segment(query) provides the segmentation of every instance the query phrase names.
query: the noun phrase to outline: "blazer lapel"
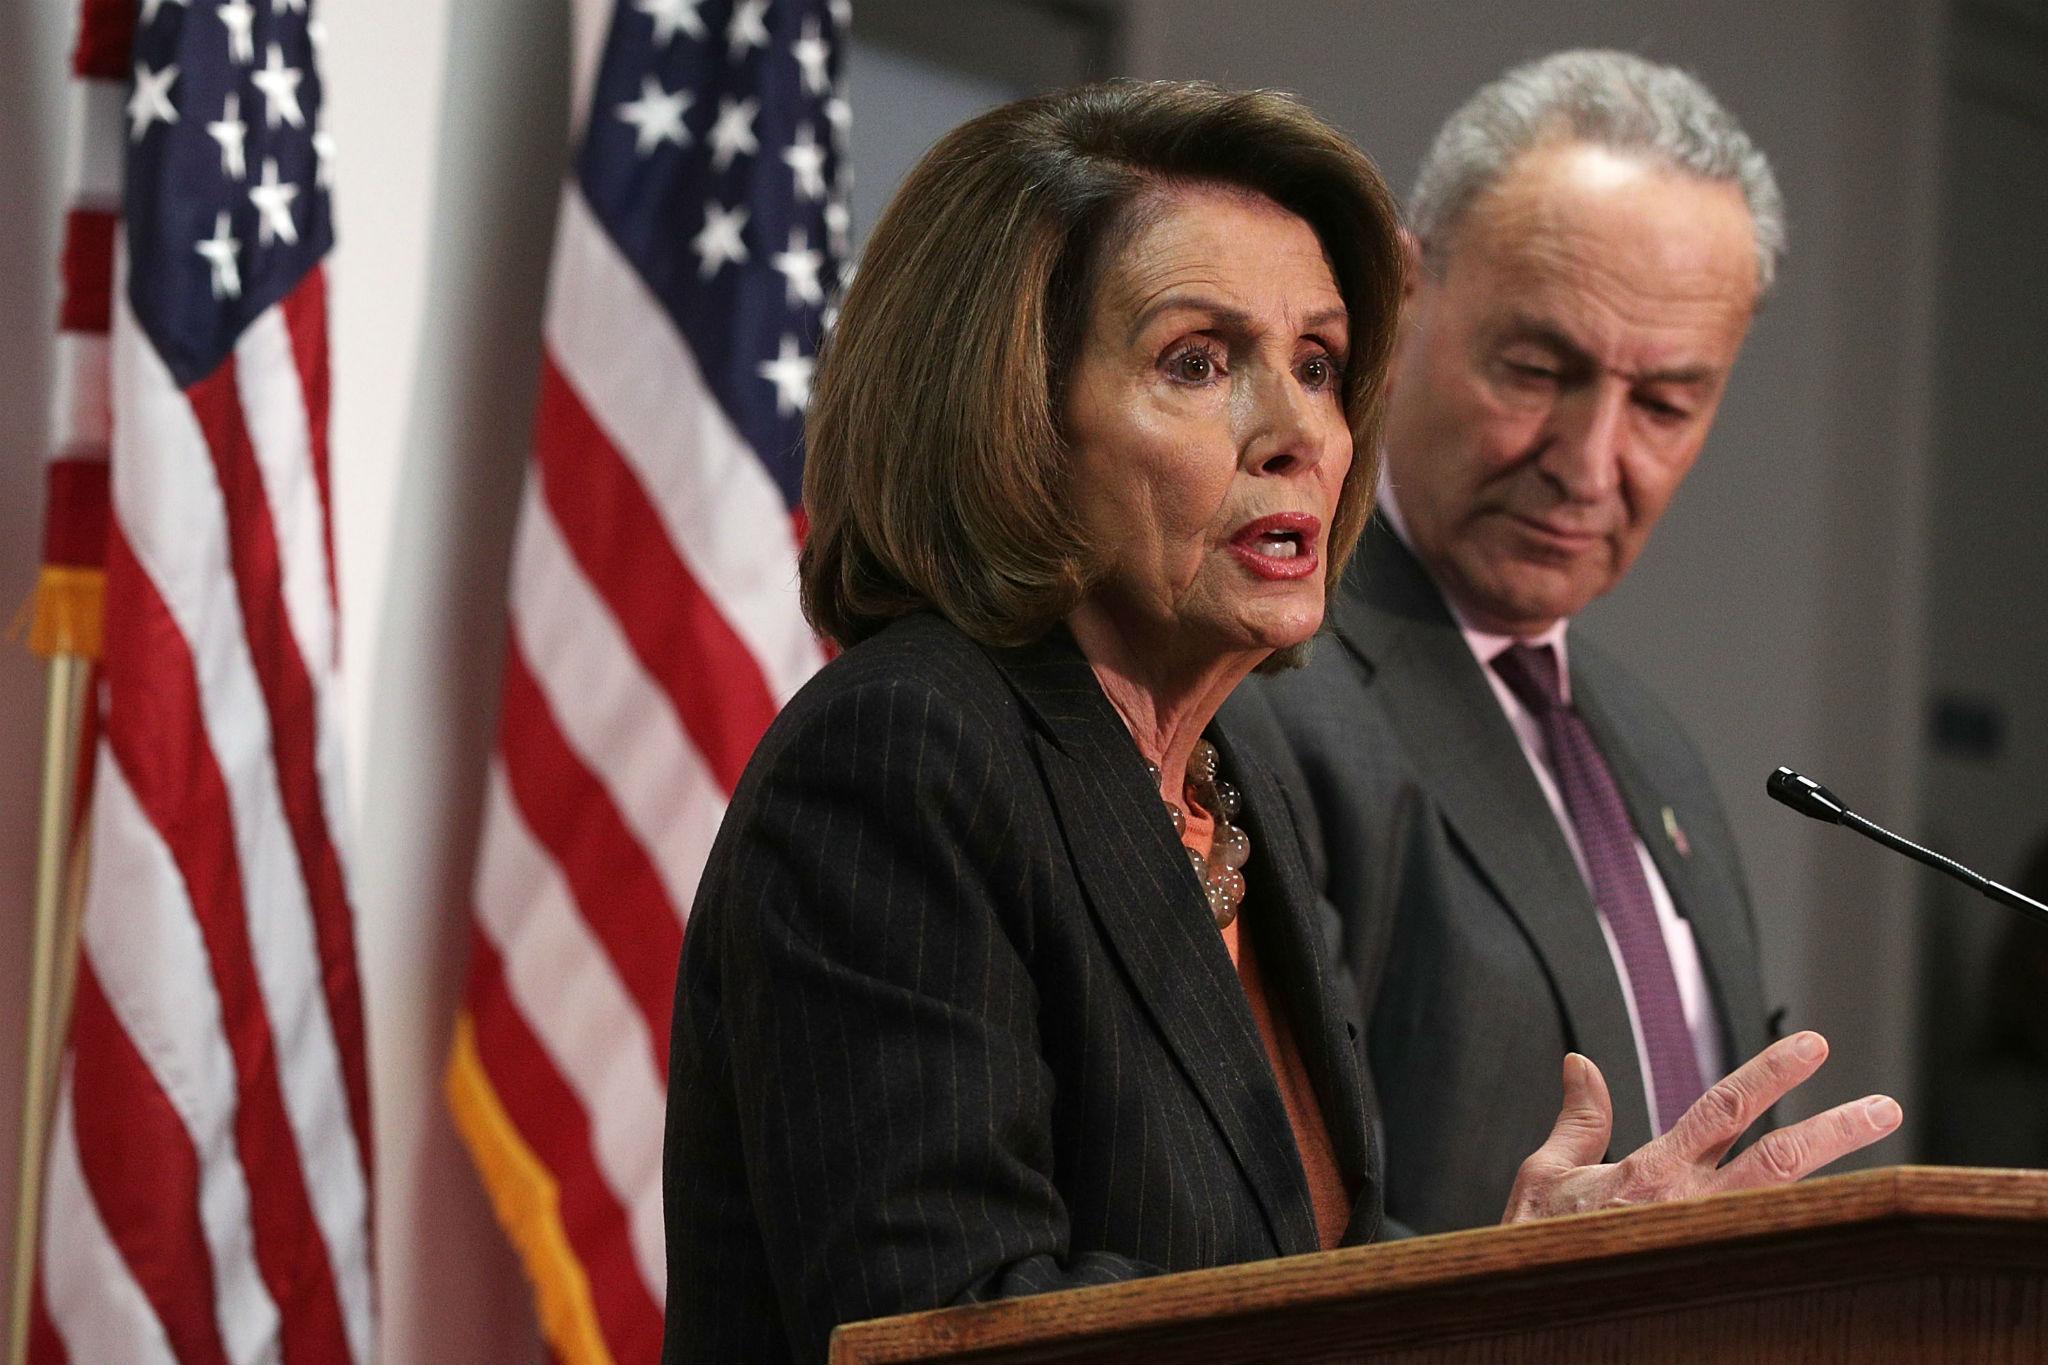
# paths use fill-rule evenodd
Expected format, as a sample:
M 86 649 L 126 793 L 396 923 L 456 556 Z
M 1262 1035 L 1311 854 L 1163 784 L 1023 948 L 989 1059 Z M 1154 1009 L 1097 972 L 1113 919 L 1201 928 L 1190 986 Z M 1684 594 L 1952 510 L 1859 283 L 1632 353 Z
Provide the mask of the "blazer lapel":
M 1368 669 L 1421 779 L 1475 865 L 1527 935 L 1553 984 L 1576 1046 L 1601 1062 L 1615 1108 L 1612 1150 L 1626 1153 L 1650 1138 L 1650 1121 L 1627 1010 L 1591 895 L 1510 724 L 1433 584 L 1415 558 L 1378 520 L 1371 524 L 1331 615 L 1334 631 Z
M 1142 758 L 1069 635 L 1060 629 L 1035 646 L 989 652 L 1043 727 L 1037 753 L 1085 897 L 1140 1000 L 1237 1160 L 1282 1255 L 1319 1249 L 1312 1207 L 1289 1120 L 1240 982 Z
M 1255 922 L 1246 922 L 1275 1000 L 1286 1012 L 1320 1106 L 1346 1186 L 1355 1197 L 1345 1242 L 1369 1240 L 1377 1231 L 1383 1202 L 1372 1154 L 1364 1081 L 1350 1031 L 1334 992 L 1336 970 L 1316 919 L 1316 898 L 1290 819 L 1279 818 L 1291 809 L 1277 781 L 1263 765 L 1231 744 L 1226 731 L 1216 736 L 1226 778 L 1236 783 L 1244 800 L 1239 820 L 1252 841 L 1252 855 L 1247 870 L 1256 907 Z

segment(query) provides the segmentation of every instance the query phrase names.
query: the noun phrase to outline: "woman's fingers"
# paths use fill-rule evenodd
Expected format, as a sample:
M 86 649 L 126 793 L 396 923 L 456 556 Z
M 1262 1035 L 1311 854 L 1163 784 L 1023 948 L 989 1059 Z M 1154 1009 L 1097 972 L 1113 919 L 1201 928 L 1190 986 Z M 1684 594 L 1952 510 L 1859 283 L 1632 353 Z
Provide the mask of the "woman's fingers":
M 1714 1175 L 1711 1186 L 1717 1190 L 1739 1190 L 1792 1182 L 1890 1134 L 1902 1121 L 1901 1107 L 1888 1096 L 1877 1095 L 1851 1102 L 1763 1136 L 1753 1146 Z
M 1561 1170 L 1595 1164 L 1603 1160 L 1610 1140 L 1612 1125 L 1611 1099 L 1602 1073 L 1588 1058 L 1570 1052 L 1563 1063 L 1563 1099 L 1559 1115 L 1550 1135 L 1524 1165 Z
M 1820 1034 L 1806 1031 L 1779 1040 L 1708 1089 L 1658 1142 L 1680 1161 L 1712 1168 L 1757 1119 L 1787 1093 L 1811 1077 L 1828 1057 L 1828 1044 Z
M 1590 1060 L 1573 1052 L 1563 1062 L 1563 1099 L 1558 1119 L 1546 1141 L 1525 1159 L 1518 1172 L 1502 1221 L 1511 1223 L 1599 1206 L 1602 1171 L 1591 1170 L 1604 1156 L 1611 1135 L 1612 1117 L 1611 1099 L 1603 1076 Z

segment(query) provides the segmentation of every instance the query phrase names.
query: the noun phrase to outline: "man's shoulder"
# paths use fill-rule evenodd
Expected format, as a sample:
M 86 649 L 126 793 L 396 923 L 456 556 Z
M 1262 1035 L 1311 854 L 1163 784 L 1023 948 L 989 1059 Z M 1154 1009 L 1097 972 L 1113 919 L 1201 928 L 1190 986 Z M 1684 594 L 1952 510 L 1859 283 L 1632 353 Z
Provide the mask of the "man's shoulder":
M 1582 713 L 1610 732 L 1613 738 L 1649 759 L 1661 760 L 1660 769 L 1679 764 L 1704 776 L 1704 762 L 1679 716 L 1656 690 L 1619 657 L 1588 633 L 1575 630 L 1571 638 L 1570 655 L 1575 700 Z

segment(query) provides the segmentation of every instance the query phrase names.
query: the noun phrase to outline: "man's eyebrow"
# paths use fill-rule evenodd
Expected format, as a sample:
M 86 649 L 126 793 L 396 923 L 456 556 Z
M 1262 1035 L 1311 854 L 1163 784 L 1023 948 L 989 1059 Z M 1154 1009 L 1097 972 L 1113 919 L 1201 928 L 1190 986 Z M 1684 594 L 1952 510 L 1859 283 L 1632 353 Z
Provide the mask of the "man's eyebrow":
M 1504 337 L 1507 342 L 1530 342 L 1544 347 L 1575 364 L 1597 369 L 1598 363 L 1593 355 L 1554 324 L 1538 318 L 1518 317 L 1511 320 Z M 1682 386 L 1708 383 L 1720 378 L 1720 369 L 1708 363 L 1637 372 L 1616 372 L 1632 382 L 1673 384 Z

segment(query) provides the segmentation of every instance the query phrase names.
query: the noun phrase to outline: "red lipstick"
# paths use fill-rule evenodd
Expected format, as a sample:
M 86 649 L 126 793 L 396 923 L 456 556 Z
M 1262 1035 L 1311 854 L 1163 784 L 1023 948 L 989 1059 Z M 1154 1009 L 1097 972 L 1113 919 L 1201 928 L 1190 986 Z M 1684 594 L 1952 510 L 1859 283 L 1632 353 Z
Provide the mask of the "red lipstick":
M 1230 540 L 1227 547 L 1254 574 L 1270 581 L 1286 581 L 1304 578 L 1317 573 L 1320 567 L 1318 548 L 1322 526 L 1320 519 L 1310 514 L 1291 512 L 1269 515 L 1247 523 Z

